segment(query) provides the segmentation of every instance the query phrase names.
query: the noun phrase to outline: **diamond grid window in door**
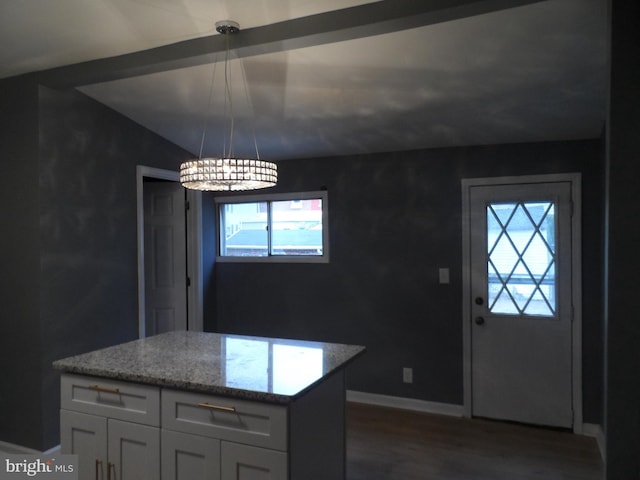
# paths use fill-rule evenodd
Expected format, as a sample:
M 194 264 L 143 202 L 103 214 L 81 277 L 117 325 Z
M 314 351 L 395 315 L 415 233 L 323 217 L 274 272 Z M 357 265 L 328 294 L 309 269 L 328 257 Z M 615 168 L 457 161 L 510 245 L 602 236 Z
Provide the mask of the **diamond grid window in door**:
M 488 306 L 491 313 L 514 315 L 554 316 L 556 312 L 556 287 L 555 276 L 557 257 L 555 246 L 555 205 L 551 202 L 515 202 L 513 203 L 492 203 L 487 206 L 487 240 Z

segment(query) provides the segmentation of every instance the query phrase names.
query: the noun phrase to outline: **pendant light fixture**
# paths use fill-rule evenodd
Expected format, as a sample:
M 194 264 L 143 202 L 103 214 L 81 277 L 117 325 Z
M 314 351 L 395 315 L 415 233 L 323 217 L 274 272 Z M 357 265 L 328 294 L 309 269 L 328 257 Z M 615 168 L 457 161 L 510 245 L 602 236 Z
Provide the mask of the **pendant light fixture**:
M 239 23 L 229 20 L 216 22 L 216 30 L 226 36 L 226 54 L 224 64 L 225 111 L 229 112 L 229 132 L 228 145 L 225 139 L 221 157 L 207 157 L 203 158 L 202 154 L 207 127 L 203 128 L 199 158 L 185 161 L 180 167 L 180 180 L 184 188 L 207 191 L 231 191 L 254 190 L 274 186 L 277 181 L 277 167 L 275 163 L 260 160 L 257 143 L 254 130 L 253 137 L 256 155 L 254 159 L 240 158 L 234 157 L 234 118 L 233 101 L 229 73 L 229 57 L 230 53 L 229 36 L 239 31 Z M 245 92 L 247 92 L 247 82 L 243 70 L 243 77 Z M 213 91 L 213 77 L 211 88 Z M 212 93 L 210 91 L 210 103 Z

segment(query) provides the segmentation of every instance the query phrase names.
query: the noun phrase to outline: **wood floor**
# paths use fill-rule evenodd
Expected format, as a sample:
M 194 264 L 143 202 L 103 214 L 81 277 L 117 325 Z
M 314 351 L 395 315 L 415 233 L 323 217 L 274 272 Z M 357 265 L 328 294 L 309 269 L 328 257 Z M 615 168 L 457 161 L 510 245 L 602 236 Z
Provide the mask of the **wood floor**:
M 539 480 L 543 479 L 602 480 L 602 461 L 594 439 L 566 432 L 486 420 L 448 417 L 353 403 L 349 403 L 347 413 L 347 480 L 426 480 L 430 479 L 449 480 Z

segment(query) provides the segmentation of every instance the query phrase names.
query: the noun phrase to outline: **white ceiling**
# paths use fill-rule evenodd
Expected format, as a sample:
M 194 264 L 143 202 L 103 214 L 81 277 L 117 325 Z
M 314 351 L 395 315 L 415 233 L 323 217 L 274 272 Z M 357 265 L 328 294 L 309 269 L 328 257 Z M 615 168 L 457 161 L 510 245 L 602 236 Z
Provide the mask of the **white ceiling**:
M 591 138 L 599 136 L 604 125 L 606 98 L 606 20 L 604 0 L 549 0 L 468 17 L 464 9 L 458 19 L 370 36 L 354 27 L 358 38 L 324 37 L 318 44 L 304 30 L 293 35 L 306 40 L 292 47 L 286 42 L 257 55 L 255 51 L 242 55 L 249 93 L 245 94 L 239 60 L 231 60 L 236 154 L 254 155 L 253 134 L 255 130 L 261 158 L 272 160 L 467 145 Z M 237 41 L 262 27 L 282 22 L 282 29 L 297 27 L 290 20 L 360 5 L 366 8 L 369 1 L 341 0 L 90 0 L 0 0 L 0 78 L 124 54 L 212 35 L 214 21 L 231 18 L 242 25 Z M 216 64 L 212 108 L 207 107 L 214 64 L 193 62 L 192 66 L 79 86 L 79 90 L 198 155 L 203 127 L 207 123 L 204 155 L 221 155 L 224 133 L 222 62 Z M 341 11 L 339 19 L 363 13 L 357 8 Z

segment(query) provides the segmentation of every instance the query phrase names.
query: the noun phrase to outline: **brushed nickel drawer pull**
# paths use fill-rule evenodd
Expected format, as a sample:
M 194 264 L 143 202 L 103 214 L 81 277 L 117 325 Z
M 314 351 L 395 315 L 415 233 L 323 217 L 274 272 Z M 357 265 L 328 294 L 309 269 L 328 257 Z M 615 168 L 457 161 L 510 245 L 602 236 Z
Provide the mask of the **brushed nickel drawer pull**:
M 120 394 L 120 392 L 119 388 L 110 388 L 102 387 L 98 385 L 90 385 L 88 388 L 95 391 L 99 392 L 108 393 Z
M 203 403 L 198 403 L 197 406 L 210 409 L 223 411 L 230 412 L 236 412 L 236 408 L 235 407 L 231 407 L 216 405 L 210 404 L 205 402 Z

